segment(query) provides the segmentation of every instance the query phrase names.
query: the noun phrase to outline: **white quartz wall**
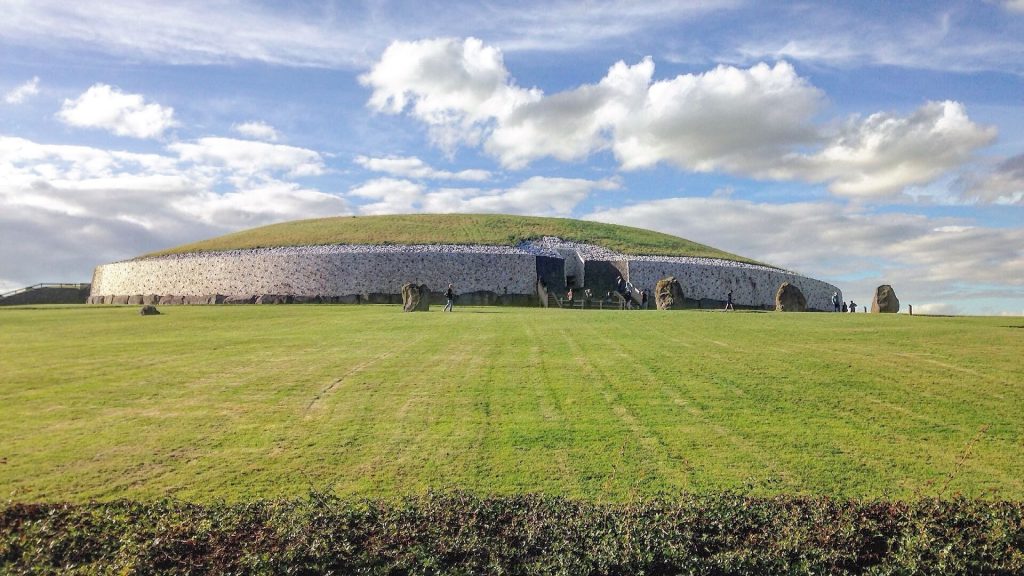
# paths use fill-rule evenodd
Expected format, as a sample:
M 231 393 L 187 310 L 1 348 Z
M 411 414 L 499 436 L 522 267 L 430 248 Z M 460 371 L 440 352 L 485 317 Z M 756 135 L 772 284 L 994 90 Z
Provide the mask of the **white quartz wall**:
M 776 292 L 781 284 L 787 281 L 799 288 L 806 298 L 808 309 L 832 310 L 831 299 L 833 292 L 840 291 L 833 285 L 789 272 L 762 266 L 736 265 L 727 262 L 720 265 L 669 261 L 645 261 L 629 260 L 628 265 L 628 280 L 638 288 L 646 288 L 653 294 L 657 281 L 668 276 L 673 276 L 679 281 L 685 298 L 726 301 L 728 291 L 733 290 L 733 300 L 737 305 L 773 307 Z
M 536 289 L 536 271 L 535 256 L 527 254 L 491 254 L 436 252 L 385 253 L 363 252 L 325 254 L 278 254 L 259 251 L 219 254 L 178 256 L 128 261 L 99 266 L 94 273 L 92 296 L 149 294 L 190 296 L 284 294 L 302 296 L 383 293 L 397 294 L 404 283 L 426 284 L 432 291 L 442 292 L 451 281 L 459 292 L 489 291 L 499 294 L 533 294 Z
M 398 294 L 404 283 L 426 284 L 433 292 L 442 292 L 452 281 L 458 293 L 487 292 L 498 294 L 535 294 L 537 278 L 535 255 L 510 247 L 459 247 L 434 245 L 409 247 L 332 246 L 245 250 L 206 254 L 188 254 L 120 262 L 96 267 L 91 296 L 171 295 L 184 297 L 281 295 L 304 296 L 343 296 L 376 294 Z M 686 298 L 724 301 L 730 289 L 737 305 L 773 307 L 776 290 L 788 280 L 802 291 L 810 309 L 831 310 L 831 295 L 838 289 L 830 284 L 769 267 L 702 258 L 636 257 L 621 256 L 627 263 L 627 278 L 635 287 L 653 290 L 657 281 L 670 275 L 678 278 Z M 579 254 L 573 249 L 566 254 L 566 274 L 577 276 L 578 283 L 585 281 Z

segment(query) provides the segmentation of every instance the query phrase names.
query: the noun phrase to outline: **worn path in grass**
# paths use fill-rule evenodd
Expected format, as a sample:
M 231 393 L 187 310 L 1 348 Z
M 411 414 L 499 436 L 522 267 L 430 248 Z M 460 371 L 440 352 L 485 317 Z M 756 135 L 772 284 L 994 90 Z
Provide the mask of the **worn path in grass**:
M 160 317 L 140 317 L 134 307 L 59 307 L 0 309 L 0 497 L 21 501 L 174 497 L 197 500 L 290 496 L 328 487 L 343 495 L 392 497 L 437 488 L 460 488 L 486 493 L 538 492 L 605 501 L 681 491 L 750 490 L 758 494 L 790 493 L 864 497 L 970 496 L 1024 498 L 1024 320 L 1004 318 L 940 318 L 876 315 L 600 311 L 476 308 L 404 314 L 395 306 L 165 306 Z

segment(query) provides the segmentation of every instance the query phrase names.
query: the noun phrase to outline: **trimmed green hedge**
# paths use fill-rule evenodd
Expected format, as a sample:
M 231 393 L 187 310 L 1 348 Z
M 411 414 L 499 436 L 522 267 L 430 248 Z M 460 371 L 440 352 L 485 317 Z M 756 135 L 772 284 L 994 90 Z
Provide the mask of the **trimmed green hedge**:
M 317 492 L 305 500 L 199 505 L 170 500 L 145 503 L 127 501 L 81 504 L 7 504 L 0 514 L 0 572 L 16 574 L 170 573 L 369 574 L 1024 574 L 1024 503 L 959 499 L 910 502 L 833 500 L 826 498 L 755 498 L 733 493 L 621 504 L 597 504 L 544 496 L 480 497 L 463 493 L 434 493 L 395 502 L 341 499 Z

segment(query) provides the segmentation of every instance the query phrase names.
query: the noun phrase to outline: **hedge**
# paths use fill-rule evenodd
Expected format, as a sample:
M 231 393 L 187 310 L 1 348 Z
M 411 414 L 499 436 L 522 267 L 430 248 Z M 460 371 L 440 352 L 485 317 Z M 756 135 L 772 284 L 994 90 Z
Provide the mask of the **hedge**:
M 149 502 L 119 501 L 78 504 L 7 503 L 0 513 L 0 573 L 18 574 L 723 574 L 1023 574 L 1024 566 L 1024 502 L 972 500 L 864 501 L 795 497 L 757 498 L 742 494 L 691 495 L 622 504 L 601 504 L 540 495 L 485 497 L 459 492 L 432 493 L 393 501 L 345 499 L 315 491 L 304 499 L 234 503 L 197 504 L 171 500 Z

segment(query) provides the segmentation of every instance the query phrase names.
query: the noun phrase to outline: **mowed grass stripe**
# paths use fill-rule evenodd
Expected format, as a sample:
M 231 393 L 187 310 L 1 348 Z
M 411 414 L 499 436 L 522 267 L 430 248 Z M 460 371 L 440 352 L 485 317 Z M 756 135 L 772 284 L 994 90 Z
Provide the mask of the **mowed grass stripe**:
M 393 497 L 434 488 L 460 488 L 489 493 L 540 492 L 599 500 L 622 500 L 664 492 L 751 489 L 755 492 L 907 497 L 956 494 L 1018 498 L 1024 495 L 1024 369 L 1019 362 L 1024 342 L 1019 319 L 813 314 L 582 311 L 458 307 L 455 313 L 404 314 L 392 306 L 165 307 L 163 316 L 142 319 L 132 307 L 52 307 L 0 310 L 0 494 L 18 501 L 172 496 L 198 500 L 288 496 L 327 486 L 344 495 Z

